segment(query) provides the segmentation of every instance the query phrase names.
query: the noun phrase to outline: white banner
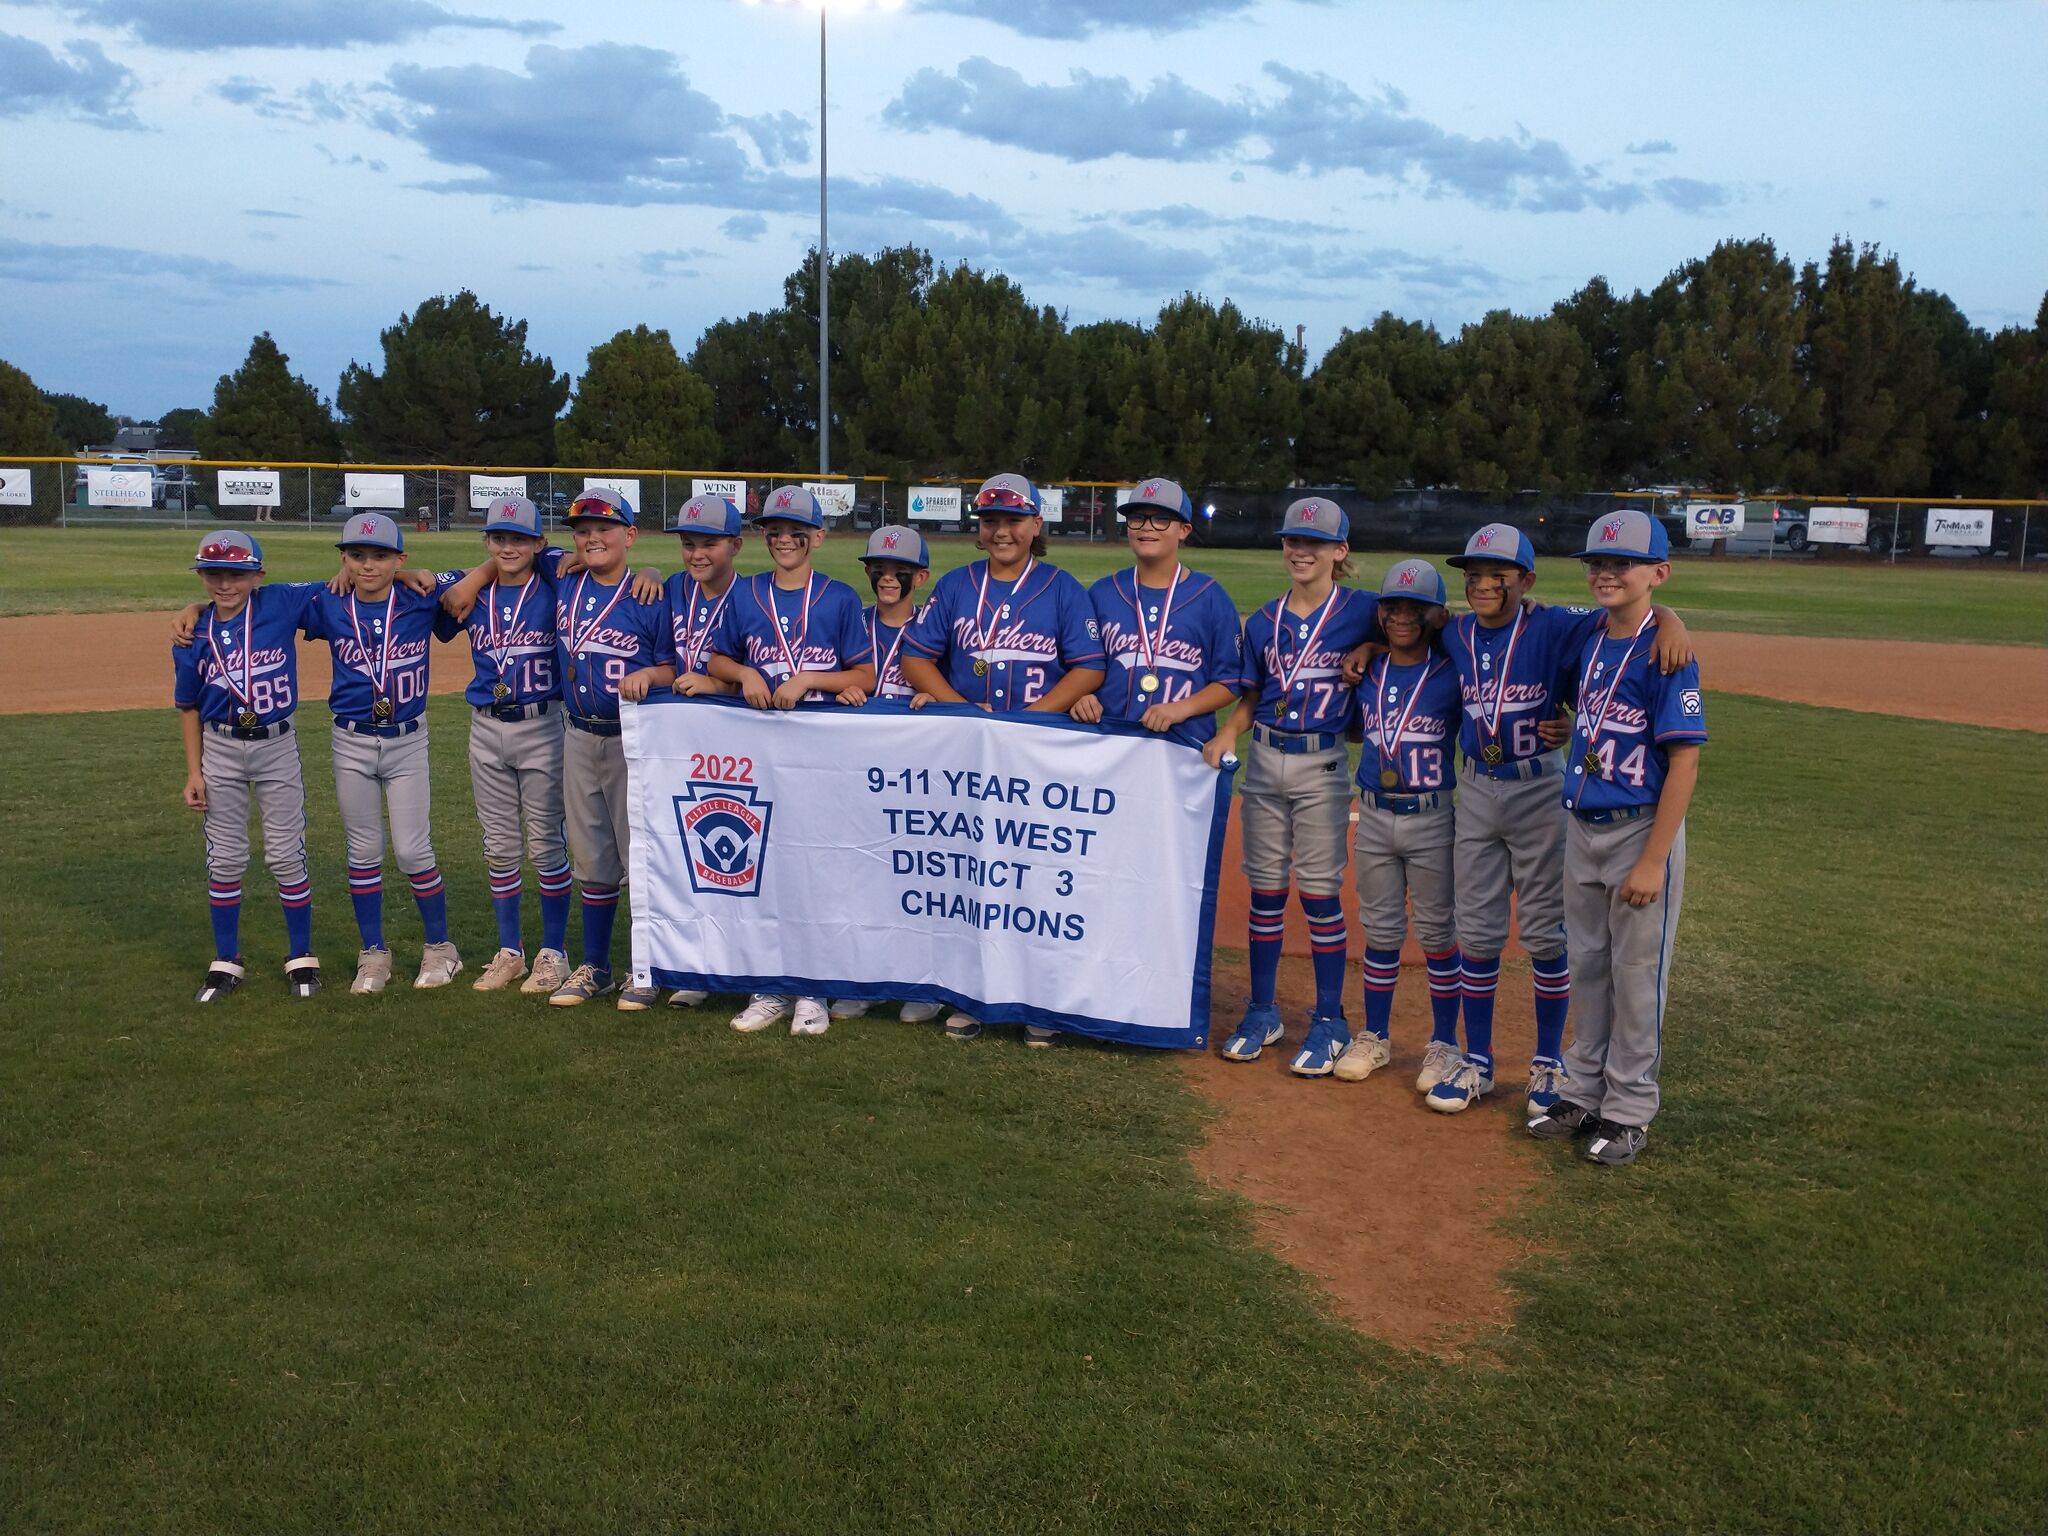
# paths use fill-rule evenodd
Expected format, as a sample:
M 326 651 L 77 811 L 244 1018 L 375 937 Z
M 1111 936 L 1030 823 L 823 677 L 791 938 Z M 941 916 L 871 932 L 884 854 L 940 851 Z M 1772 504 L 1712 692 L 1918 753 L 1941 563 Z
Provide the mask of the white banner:
M 851 513 L 855 498 L 855 486 L 849 482 L 820 482 L 803 482 L 804 488 L 812 493 L 819 505 L 821 513 L 827 517 L 842 516 Z
M 633 970 L 641 984 L 832 998 L 933 1001 L 967 1010 L 986 1023 L 1043 1025 L 1146 1045 L 1201 1048 L 1208 1038 L 1210 944 L 1230 777 L 1206 767 L 1197 749 L 1130 725 L 1083 727 L 1061 716 L 996 716 L 964 704 L 913 711 L 893 701 L 757 712 L 735 701 L 661 695 L 622 711 L 630 787 Z
M 1686 505 L 1686 521 L 1689 540 L 1702 541 L 1724 538 L 1741 533 L 1745 525 L 1745 509 L 1742 503 L 1713 503 L 1695 502 Z
M 281 476 L 279 472 L 263 470 L 223 470 L 217 473 L 217 501 L 220 506 L 244 506 L 277 507 L 281 505 Z
M 149 469 L 87 467 L 86 472 L 89 504 L 98 507 L 134 507 L 149 508 L 153 502 L 153 476 Z
M 729 500 L 744 514 L 747 508 L 746 481 L 741 478 L 722 479 L 692 478 L 692 497 L 705 496 L 718 496 Z
M 1115 495 L 1115 505 L 1119 508 L 1123 507 L 1136 493 L 1136 486 L 1123 486 L 1117 488 Z
M 526 475 L 485 476 L 471 475 L 469 479 L 469 504 L 472 510 L 484 510 L 497 500 L 510 497 L 524 497 L 528 495 Z
M 1810 543 L 1861 545 L 1868 539 L 1868 511 L 1860 507 L 1816 506 L 1810 509 L 1807 520 L 1807 535 Z
M 0 466 L 0 505 L 22 506 L 31 505 L 32 473 L 29 467 Z
M 404 474 L 400 473 L 345 472 L 344 502 L 349 510 L 373 510 L 402 511 L 405 506 Z
M 1931 507 L 1927 509 L 1925 542 L 1927 546 L 1989 547 L 1991 540 L 1992 511 L 1987 508 Z
M 1041 514 L 1044 522 L 1049 525 L 1062 524 L 1064 515 L 1064 492 L 1061 488 L 1040 487 Z
M 641 481 L 637 478 L 585 477 L 581 494 L 585 494 L 594 489 L 607 489 L 622 497 L 633 510 L 636 516 L 636 526 L 639 516 L 646 511 L 642 504 L 640 492 Z
M 945 522 L 957 521 L 961 516 L 963 493 L 959 487 L 931 486 L 913 486 L 910 491 L 909 516 L 912 521 Z

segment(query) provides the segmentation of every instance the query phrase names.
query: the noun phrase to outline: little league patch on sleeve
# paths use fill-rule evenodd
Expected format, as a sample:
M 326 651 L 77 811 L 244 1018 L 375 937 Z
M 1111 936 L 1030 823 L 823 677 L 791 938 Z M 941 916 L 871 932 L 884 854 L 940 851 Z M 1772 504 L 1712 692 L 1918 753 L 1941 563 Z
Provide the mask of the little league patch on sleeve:
M 1689 689 L 1681 692 L 1682 713 L 1689 716 L 1697 716 L 1702 714 L 1702 700 L 1700 691 Z

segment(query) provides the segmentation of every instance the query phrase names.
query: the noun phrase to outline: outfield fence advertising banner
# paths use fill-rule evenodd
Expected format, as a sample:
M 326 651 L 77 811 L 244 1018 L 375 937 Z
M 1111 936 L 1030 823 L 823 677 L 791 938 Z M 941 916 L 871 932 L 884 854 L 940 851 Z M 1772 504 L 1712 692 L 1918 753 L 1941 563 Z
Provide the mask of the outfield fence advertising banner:
M 910 519 L 914 521 L 951 522 L 959 520 L 962 514 L 963 493 L 959 487 L 931 486 L 912 486 L 910 492 L 908 506 Z
M 405 506 L 405 486 L 403 473 L 347 472 L 344 477 L 344 501 L 349 510 L 403 510 Z
M 707 496 L 719 496 L 729 501 L 744 514 L 747 508 L 747 492 L 745 479 L 731 478 L 692 478 L 692 497 Z
M 1687 527 L 1690 540 L 1701 541 L 1725 538 L 1742 533 L 1745 525 L 1745 507 L 1739 503 L 1690 503 L 1687 507 Z
M 821 513 L 828 517 L 848 515 L 852 510 L 855 498 L 855 486 L 848 482 L 820 482 L 803 482 L 803 488 L 809 491 L 818 503 Z
M 1988 548 L 1991 542 L 1992 512 L 1989 508 L 1929 507 L 1927 511 L 1925 542 L 1927 546 L 1975 547 Z
M 640 517 L 647 510 L 642 504 L 639 478 L 597 477 L 585 477 L 580 495 L 587 495 L 590 491 L 600 489 L 611 491 L 624 499 L 634 511 L 638 527 Z M 657 522 L 650 522 L 646 526 L 659 529 Z
M 1231 776 L 1206 767 L 1197 748 L 1123 723 L 1084 727 L 1061 715 L 998 716 L 964 705 L 819 707 L 757 712 L 732 699 L 659 696 L 621 711 L 630 783 L 633 971 L 639 983 L 720 992 L 935 1002 L 967 1010 L 988 1024 L 1038 1025 L 1153 1047 L 1204 1048 L 1209 1033 L 1210 949 Z
M 469 479 L 469 505 L 472 510 L 485 510 L 494 502 L 501 499 L 527 496 L 527 477 L 523 475 L 508 475 L 488 476 L 472 475 Z
M 89 467 L 85 470 L 89 504 L 96 507 L 150 507 L 153 502 L 153 475 L 148 469 L 124 469 Z
M 1809 542 L 1860 546 L 1868 540 L 1868 512 L 1865 508 L 1813 506 L 1808 514 L 1807 531 Z
M 1040 487 L 1041 516 L 1047 525 L 1061 525 L 1064 520 L 1064 508 L 1065 492 L 1062 488 Z
M 276 471 L 250 470 L 220 470 L 217 474 L 217 501 L 220 506 L 245 506 L 276 507 L 282 505 L 281 474 Z
M 32 472 L 27 467 L 0 467 L 0 506 L 26 506 L 31 504 Z

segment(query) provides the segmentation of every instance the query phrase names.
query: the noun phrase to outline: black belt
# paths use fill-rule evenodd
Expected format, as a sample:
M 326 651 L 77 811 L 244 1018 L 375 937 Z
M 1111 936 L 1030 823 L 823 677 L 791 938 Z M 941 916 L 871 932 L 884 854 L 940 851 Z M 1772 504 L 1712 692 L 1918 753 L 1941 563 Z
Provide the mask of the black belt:
M 1310 733 L 1284 732 L 1260 723 L 1255 723 L 1253 730 L 1254 739 L 1262 742 L 1280 752 L 1287 754 L 1301 754 L 1325 751 L 1340 746 L 1343 740 L 1338 733 Z
M 292 729 L 290 719 L 280 719 L 269 724 L 252 727 L 246 727 L 224 722 L 207 722 L 207 728 L 214 733 L 241 741 L 259 741 L 287 735 Z
M 1474 774 L 1498 780 L 1533 780 L 1557 771 L 1554 759 L 1547 755 L 1507 760 L 1497 765 L 1489 765 L 1483 759 L 1471 756 L 1464 757 L 1465 766 Z
M 335 729 L 352 734 L 389 739 L 403 737 L 414 733 L 423 727 L 425 717 L 415 717 L 402 723 L 382 725 L 338 717 L 334 717 Z
M 1636 820 L 1646 816 L 1653 816 L 1656 806 L 1652 804 L 1593 810 L 1582 810 L 1574 809 L 1573 814 L 1582 822 L 1593 825 L 1605 825 Z
M 569 714 L 567 723 L 573 728 L 600 737 L 616 737 L 621 735 L 622 729 L 620 722 L 616 720 L 590 719 Z
M 478 707 L 478 713 L 487 715 L 500 721 L 513 722 L 545 715 L 556 701 L 549 699 L 543 699 L 521 704 L 491 705 Z
M 1436 808 L 1445 802 L 1441 790 L 1403 795 L 1386 793 L 1373 789 L 1362 790 L 1362 795 L 1374 805 L 1395 815 L 1411 815 Z

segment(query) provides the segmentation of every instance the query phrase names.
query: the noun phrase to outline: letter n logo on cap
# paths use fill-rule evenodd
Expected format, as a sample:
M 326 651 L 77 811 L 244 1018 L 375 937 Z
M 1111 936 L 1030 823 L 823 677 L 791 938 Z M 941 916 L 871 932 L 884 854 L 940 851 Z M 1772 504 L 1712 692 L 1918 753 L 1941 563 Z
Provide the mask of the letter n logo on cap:
M 1619 542 L 1623 523 L 1621 518 L 1617 517 L 1603 525 L 1601 536 L 1601 542 Z
M 1141 488 L 1141 495 L 1148 497 L 1158 494 L 1158 486 L 1157 482 L 1148 482 Z
M 893 531 L 889 531 L 883 536 L 882 545 L 885 549 L 894 549 L 898 547 L 899 535 Z
M 1319 503 L 1311 501 L 1304 504 L 1301 509 L 1298 520 L 1305 523 L 1314 521 L 1320 510 Z
M 776 502 L 777 507 L 788 508 L 793 504 L 793 497 L 791 492 L 784 490 L 777 495 Z
M 1474 534 L 1473 545 L 1478 548 L 1490 548 L 1494 535 L 1490 529 L 1483 529 Z
M 365 518 L 359 523 L 358 534 L 367 536 L 375 534 L 377 530 L 376 521 L 370 518 Z
M 1399 576 L 1398 585 L 1405 587 L 1412 587 L 1416 579 L 1416 571 L 1410 567 L 1402 570 Z

